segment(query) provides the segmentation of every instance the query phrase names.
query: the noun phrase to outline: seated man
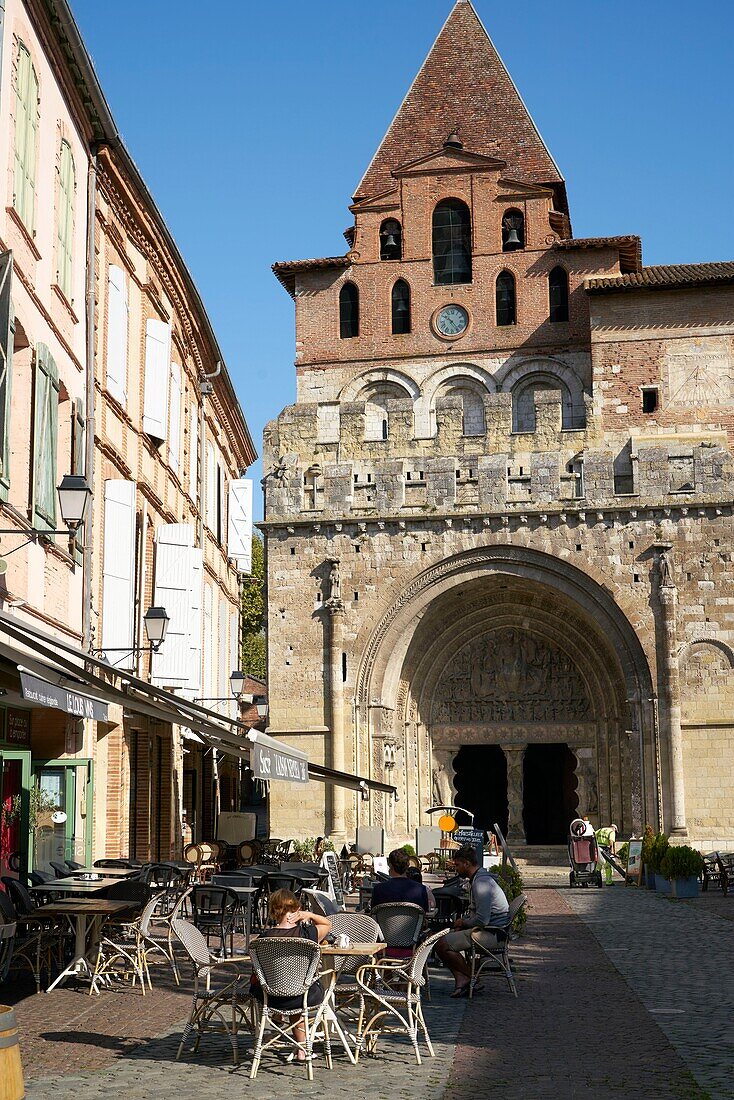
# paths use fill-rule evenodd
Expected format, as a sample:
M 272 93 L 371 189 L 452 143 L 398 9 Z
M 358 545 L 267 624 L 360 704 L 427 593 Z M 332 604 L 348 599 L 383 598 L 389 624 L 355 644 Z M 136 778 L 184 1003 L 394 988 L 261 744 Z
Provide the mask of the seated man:
M 402 848 L 391 851 L 388 856 L 389 880 L 385 882 L 379 882 L 374 885 L 371 897 L 371 907 L 390 902 L 408 902 L 420 905 L 426 912 L 430 906 L 426 888 L 421 883 L 410 878 L 407 874 L 409 867 L 409 857 Z
M 439 940 L 436 945 L 436 953 L 444 964 L 452 971 L 456 987 L 450 996 L 455 997 L 468 996 L 471 969 L 462 953 L 471 947 L 471 928 L 484 926 L 503 927 L 507 924 L 509 907 L 507 899 L 496 878 L 486 870 L 478 867 L 476 851 L 473 846 L 466 846 L 456 851 L 453 860 L 456 873 L 463 878 L 469 878 L 471 885 L 471 903 L 468 915 L 454 922 L 453 931 Z

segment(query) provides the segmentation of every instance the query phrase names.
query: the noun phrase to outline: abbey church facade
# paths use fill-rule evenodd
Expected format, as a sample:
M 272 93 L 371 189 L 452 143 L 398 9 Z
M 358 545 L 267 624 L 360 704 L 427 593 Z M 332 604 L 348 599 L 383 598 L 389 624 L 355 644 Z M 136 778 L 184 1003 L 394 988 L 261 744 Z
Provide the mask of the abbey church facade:
M 270 732 L 328 767 L 393 784 L 400 799 L 311 783 L 302 798 L 272 800 L 272 834 L 353 836 L 357 824 L 384 826 L 391 841 L 411 840 L 435 802 L 463 804 L 485 829 L 498 821 L 514 843 L 560 843 L 576 812 L 630 835 L 649 823 L 709 848 L 734 842 L 734 262 L 645 267 L 639 236 L 574 238 L 564 180 L 469 0 L 458 0 L 353 196 L 344 255 L 274 264 L 275 274 L 295 301 L 297 400 L 266 428 L 265 459 Z

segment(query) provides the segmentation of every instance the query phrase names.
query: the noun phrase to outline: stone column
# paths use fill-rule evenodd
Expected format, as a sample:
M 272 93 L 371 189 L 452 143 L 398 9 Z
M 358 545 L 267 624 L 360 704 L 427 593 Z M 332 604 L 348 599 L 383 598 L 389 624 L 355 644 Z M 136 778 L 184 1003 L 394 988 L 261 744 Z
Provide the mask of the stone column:
M 329 592 L 325 607 L 328 616 L 329 660 L 328 682 L 329 686 L 329 717 L 330 739 L 329 768 L 345 772 L 344 693 L 342 662 L 345 611 L 340 592 L 339 562 L 333 558 L 329 563 Z M 333 783 L 331 787 L 331 811 L 327 834 L 335 841 L 346 841 L 345 801 L 345 789 Z
M 685 809 L 685 793 L 681 720 L 681 706 L 677 635 L 677 589 L 673 579 L 669 545 L 658 545 L 657 550 L 657 574 L 661 629 L 660 647 L 664 710 L 663 718 L 670 757 L 671 799 L 671 835 L 687 836 Z
M 510 843 L 525 844 L 526 840 L 523 821 L 523 763 L 526 745 L 501 745 L 507 761 L 508 828 L 506 840 Z

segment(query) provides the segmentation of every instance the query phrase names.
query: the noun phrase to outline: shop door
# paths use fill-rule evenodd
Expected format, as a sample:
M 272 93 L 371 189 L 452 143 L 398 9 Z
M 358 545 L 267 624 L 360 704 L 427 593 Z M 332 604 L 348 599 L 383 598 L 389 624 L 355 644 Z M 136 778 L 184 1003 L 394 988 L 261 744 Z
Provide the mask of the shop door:
M 30 774 L 31 768 L 31 755 L 29 751 L 7 750 L 0 747 L 0 874 L 15 877 L 27 870 L 29 851 Z
M 87 866 L 91 860 L 92 804 L 91 761 L 75 759 L 73 762 L 54 760 L 34 764 L 35 775 L 34 796 L 36 803 L 34 869 L 54 873 L 49 861 L 62 863 L 68 859 Z

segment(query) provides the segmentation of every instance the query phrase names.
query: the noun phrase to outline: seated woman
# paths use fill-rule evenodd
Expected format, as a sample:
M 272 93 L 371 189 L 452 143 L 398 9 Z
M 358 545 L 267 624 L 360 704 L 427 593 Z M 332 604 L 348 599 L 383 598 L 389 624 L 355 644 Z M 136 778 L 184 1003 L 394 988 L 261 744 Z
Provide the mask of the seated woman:
M 269 917 L 273 925 L 266 928 L 259 935 L 268 937 L 306 938 L 320 945 L 331 930 L 331 922 L 326 918 L 310 912 L 300 910 L 298 899 L 289 889 L 279 889 L 272 894 L 269 900 Z M 269 1003 L 272 1008 L 290 1011 L 302 1005 L 302 998 L 298 996 L 269 996 Z M 297 1052 L 297 1061 L 304 1061 L 307 1055 L 303 1046 L 306 1037 L 302 1018 L 294 1026 L 294 1037 L 299 1046 Z M 323 1000 L 323 988 L 317 980 L 308 990 L 308 1006 L 317 1006 Z M 250 993 L 261 1002 L 263 996 L 259 981 L 253 973 L 251 978 Z

